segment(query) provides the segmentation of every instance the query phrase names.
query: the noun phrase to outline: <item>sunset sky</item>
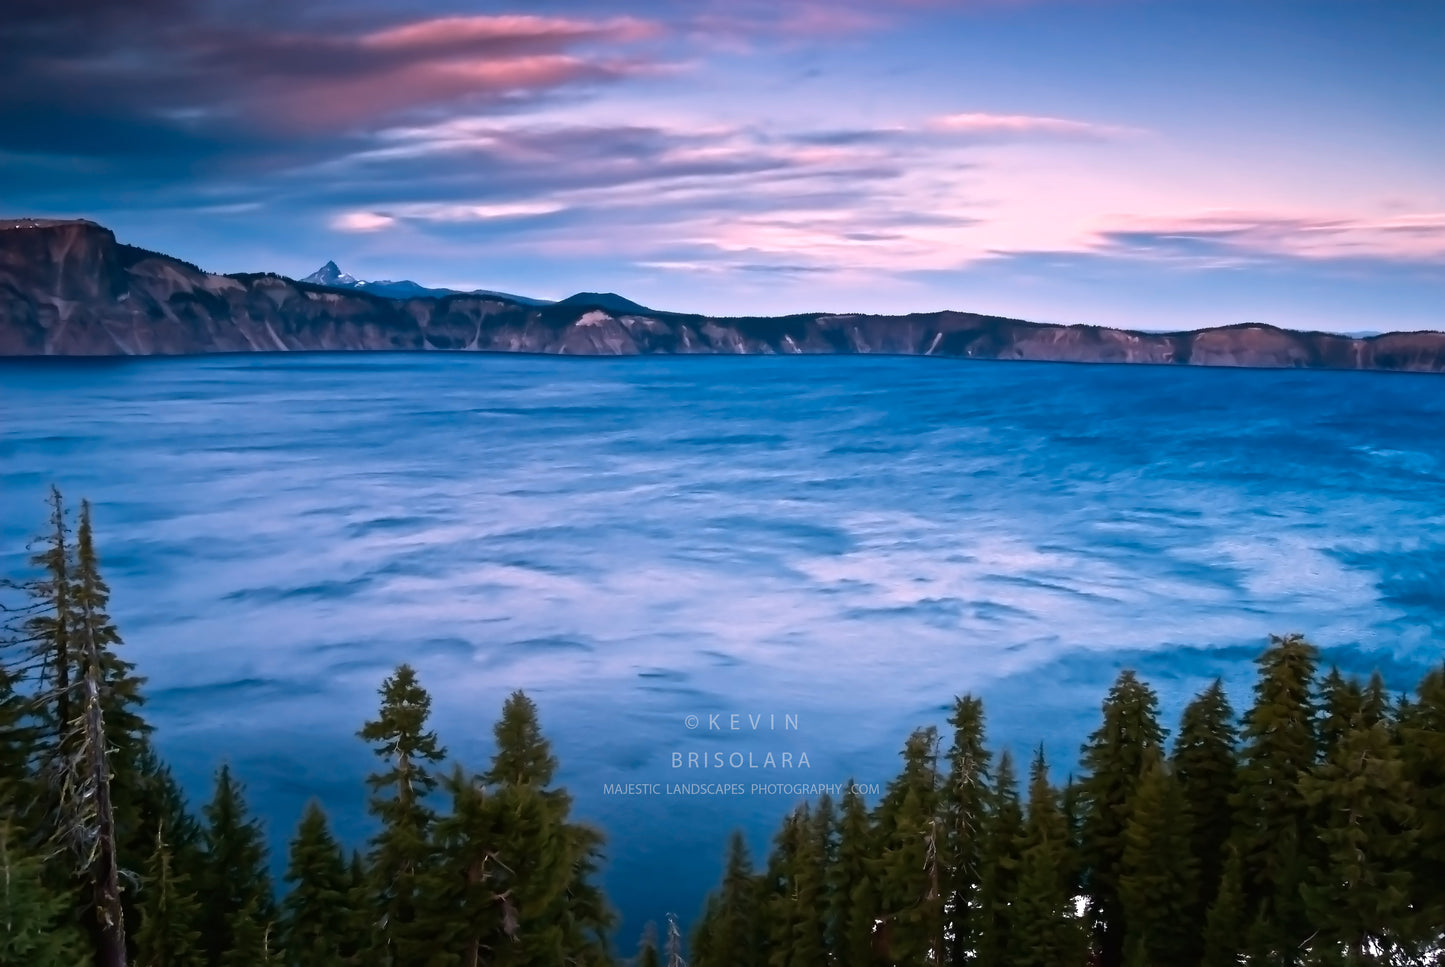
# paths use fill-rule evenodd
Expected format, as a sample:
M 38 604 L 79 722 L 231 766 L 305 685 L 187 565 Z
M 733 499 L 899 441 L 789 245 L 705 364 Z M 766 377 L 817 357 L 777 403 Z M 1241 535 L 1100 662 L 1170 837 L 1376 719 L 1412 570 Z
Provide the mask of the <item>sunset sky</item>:
M 115 229 L 121 239 L 227 272 L 270 270 L 301 277 L 331 258 L 355 276 L 558 298 L 579 290 L 616 291 L 652 307 L 726 315 L 827 311 L 903 312 L 955 308 L 1041 320 L 1169 329 L 1252 321 L 1344 331 L 1445 327 L 1445 2 L 1404 0 L 737 0 L 478 3 L 145 0 L 6 0 L 0 25 L 0 215 L 86 216 Z

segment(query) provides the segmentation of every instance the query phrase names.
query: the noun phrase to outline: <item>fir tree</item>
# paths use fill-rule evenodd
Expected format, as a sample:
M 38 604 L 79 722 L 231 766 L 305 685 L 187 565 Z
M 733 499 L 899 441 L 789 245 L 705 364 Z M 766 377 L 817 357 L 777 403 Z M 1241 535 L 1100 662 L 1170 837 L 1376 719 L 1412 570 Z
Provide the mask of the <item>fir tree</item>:
M 569 822 L 570 796 L 563 790 L 549 787 L 557 765 L 538 722 L 535 704 L 521 692 L 511 694 L 495 727 L 496 751 L 485 779 L 492 788 L 498 816 L 496 839 L 499 861 L 496 866 L 496 890 L 514 913 L 516 923 L 511 942 L 500 946 L 493 962 L 499 967 L 559 963 L 569 959 L 596 963 L 606 957 L 606 932 L 613 919 L 591 879 L 597 868 L 602 838 L 596 830 Z
M 202 913 L 196 894 L 191 890 L 189 877 L 175 868 L 172 852 L 163 825 L 157 827 L 152 854 L 147 863 L 138 901 L 139 928 L 136 934 L 136 967 L 205 967 L 206 960 L 199 929 Z
M 1056 790 L 1049 784 L 1044 756 L 1040 748 L 1032 764 L 1027 818 L 1019 845 L 1018 889 L 1011 905 L 1012 944 L 1004 962 L 1016 967 L 1082 967 L 1087 958 L 1087 935 L 1082 921 L 1075 914 L 1075 901 L 1069 876 L 1073 865 L 1070 840 Z
M 290 888 L 282 904 L 281 942 L 289 963 L 309 967 L 344 967 L 355 949 L 358 918 L 352 905 L 350 872 L 340 847 L 330 832 L 325 813 L 314 799 L 307 806 L 289 851 L 289 862 L 285 877 Z
M 633 967 L 661 967 L 660 954 L 658 948 L 657 928 L 655 922 L 648 922 L 645 926 L 639 945 L 637 954 L 632 961 Z
M 1024 821 L 1011 754 L 1006 749 L 999 757 L 988 799 L 989 812 L 986 816 L 979 893 L 977 963 L 986 967 L 1006 967 L 1014 947 L 1016 910 L 1014 904 L 1018 896 L 1019 846 L 1023 839 Z
M 758 885 L 745 842 L 740 832 L 734 832 L 730 841 L 727 862 L 721 886 L 705 919 L 707 925 L 695 955 L 695 967 L 762 967 L 757 955 L 763 944 L 759 906 Z
M 888 941 L 887 957 L 894 963 L 917 965 L 938 963 L 943 947 L 942 865 L 938 851 L 941 839 L 938 817 L 937 733 L 932 727 L 915 731 L 905 744 L 903 772 L 890 784 L 878 811 L 881 911 Z
M 874 838 L 867 809 L 854 781 L 850 779 L 846 786 L 839 820 L 837 849 L 828 873 L 829 909 L 828 918 L 834 929 L 834 947 L 840 967 L 869 967 L 873 962 L 873 929 L 877 911 L 875 888 L 877 862 L 873 854 Z
M 1445 949 L 1445 665 L 1426 673 L 1418 685 L 1417 701 L 1400 710 L 1399 730 L 1407 778 L 1410 784 L 1410 800 L 1418 822 L 1418 841 L 1410 867 L 1423 923 L 1436 925 L 1435 938 L 1436 945 Z
M 1164 733 L 1158 722 L 1157 697 L 1130 669 L 1120 673 L 1103 704 L 1101 726 L 1091 735 L 1081 754 L 1087 773 L 1079 788 L 1085 810 L 1081 830 L 1081 858 L 1085 868 L 1101 967 L 1121 967 L 1124 957 L 1124 939 L 1128 932 L 1125 907 L 1119 895 L 1119 880 L 1125 844 L 1124 834 L 1132 815 L 1133 802 L 1144 762 L 1161 751 Z
M 945 932 L 948 936 L 946 964 L 963 965 L 978 948 L 980 935 L 977 913 L 984 849 L 983 836 L 988 795 L 990 754 L 985 747 L 984 711 L 981 700 L 971 696 L 964 696 L 957 698 L 948 723 L 953 727 L 953 741 L 948 754 L 949 770 L 941 795 L 945 870 L 944 901 Z
M 1191 830 L 1182 788 L 1157 754 L 1146 760 L 1126 831 L 1120 878 L 1120 897 L 1127 912 L 1128 933 L 1125 943 L 1129 961 L 1142 967 L 1194 967 L 1198 959 L 1202 933 L 1188 928 L 1197 892 L 1197 870 L 1191 848 Z
M 1246 901 L 1244 890 L 1242 856 L 1231 842 L 1226 848 L 1219 886 L 1214 899 L 1208 909 L 1201 946 L 1200 967 L 1238 967 L 1243 949 L 1247 924 Z
M 233 778 L 228 764 L 218 770 L 213 799 L 202 809 L 207 823 L 204 832 L 206 866 L 198 890 L 202 911 L 202 935 L 208 963 L 219 966 L 228 955 L 234 961 L 238 951 L 255 951 L 256 937 L 269 935 L 275 916 L 264 835 L 260 823 L 251 817 L 246 805 L 242 786 Z
M 372 907 L 380 967 L 423 967 L 432 953 L 431 926 L 417 921 L 425 902 L 422 887 L 435 862 L 430 837 L 435 815 L 426 798 L 438 783 L 431 770 L 446 755 L 434 733 L 427 728 L 431 700 L 410 666 L 402 663 L 380 688 L 381 703 L 378 718 L 365 724 L 358 736 L 372 745 L 385 768 L 366 779 L 372 793 L 367 805 L 370 812 L 380 821 L 381 829 L 371 842 Z
M 1416 819 L 1403 763 L 1385 720 L 1368 721 L 1361 701 L 1334 741 L 1327 759 L 1299 782 L 1305 800 L 1320 819 L 1314 831 L 1321 848 L 1322 862 L 1310 870 L 1302 887 L 1308 921 L 1315 929 L 1313 945 L 1329 955 L 1340 954 L 1351 967 L 1369 964 L 1388 965 L 1417 956 L 1422 938 L 1412 899 L 1415 895 L 1408 868 L 1417 836 Z
M 73 921 L 71 898 L 55 891 L 47 881 L 43 861 L 28 850 L 18 830 L 9 817 L 0 812 L 0 964 L 30 967 L 85 967 L 92 962 L 92 954 Z
M 1253 704 L 1244 717 L 1238 793 L 1235 798 L 1250 936 L 1248 947 L 1256 958 L 1285 967 L 1299 963 L 1303 945 L 1314 931 L 1304 908 L 1301 892 L 1311 844 L 1310 809 L 1300 791 L 1299 779 L 1313 770 L 1317 754 L 1313 684 L 1318 657 L 1316 649 L 1298 634 L 1285 637 L 1272 636 L 1270 645 L 1257 661 L 1260 668 Z
M 1226 844 L 1232 835 L 1235 823 L 1233 799 L 1237 785 L 1237 733 L 1234 723 L 1234 714 L 1220 681 L 1216 679 L 1208 688 L 1187 705 L 1182 715 L 1171 761 L 1172 771 L 1181 792 L 1190 833 L 1190 853 L 1197 872 L 1195 902 L 1183 921 L 1189 934 L 1200 935 L 1204 928 L 1206 914 L 1215 897 L 1222 877 Z

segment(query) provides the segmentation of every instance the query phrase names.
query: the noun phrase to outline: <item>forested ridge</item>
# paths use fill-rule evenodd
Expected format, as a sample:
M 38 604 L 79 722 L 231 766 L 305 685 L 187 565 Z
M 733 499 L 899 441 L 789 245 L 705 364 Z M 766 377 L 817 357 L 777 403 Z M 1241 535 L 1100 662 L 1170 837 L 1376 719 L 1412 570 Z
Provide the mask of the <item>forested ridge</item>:
M 338 843 L 319 801 L 310 803 L 294 829 L 281 882 L 272 882 L 264 828 L 245 803 L 243 779 L 221 765 L 209 800 L 194 811 L 155 750 L 144 714 L 144 687 L 112 618 L 88 504 L 72 516 L 52 491 L 49 520 L 30 549 L 30 571 L 7 582 L 0 670 L 0 967 L 550 967 L 630 964 L 705 967 L 1221 967 L 1225 965 L 1445 965 L 1445 664 L 1427 673 L 1410 695 L 1390 695 L 1378 674 L 1363 682 L 1322 667 L 1319 651 L 1298 634 L 1269 639 L 1248 706 L 1238 715 L 1218 682 L 1190 701 L 1172 732 L 1161 723 L 1156 693 L 1126 670 L 1104 698 L 1099 727 L 1082 740 L 1079 775 L 1056 785 L 1041 749 L 1024 765 L 988 748 L 982 701 L 958 697 L 944 733 L 923 727 L 906 739 L 900 772 L 874 804 L 851 788 L 842 798 L 799 804 L 756 866 L 740 833 L 733 834 L 722 879 L 687 932 L 666 910 L 623 952 L 609 943 L 617 921 L 595 879 L 604 860 L 602 832 L 575 820 L 532 700 L 513 692 L 494 727 L 495 754 L 481 773 L 452 762 L 429 722 L 430 699 L 412 668 L 402 664 L 380 685 L 378 709 L 357 731 L 377 755 L 368 783 L 375 835 L 363 844 Z

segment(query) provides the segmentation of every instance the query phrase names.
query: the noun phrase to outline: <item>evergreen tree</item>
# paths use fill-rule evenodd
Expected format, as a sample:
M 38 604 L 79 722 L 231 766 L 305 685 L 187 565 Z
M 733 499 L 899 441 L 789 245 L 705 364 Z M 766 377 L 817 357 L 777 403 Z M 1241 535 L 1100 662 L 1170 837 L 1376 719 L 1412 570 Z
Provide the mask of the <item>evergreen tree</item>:
M 227 926 L 231 944 L 220 954 L 217 967 L 267 967 L 278 964 L 274 935 L 275 925 L 270 913 L 270 899 L 253 896 L 242 909 L 233 914 Z
M 1245 942 L 1247 919 L 1244 890 L 1242 856 L 1232 843 L 1227 846 L 1219 885 L 1215 897 L 1208 910 L 1201 947 L 1200 967 L 1238 967 Z
M 984 967 L 1008 967 L 1014 946 L 1016 910 L 1014 904 L 1018 896 L 1019 846 L 1023 839 L 1024 821 L 1011 754 L 1005 749 L 999 757 L 988 801 L 989 811 L 985 820 L 984 847 L 981 863 L 978 918 L 979 934 L 976 962 Z
M 1206 915 L 1215 898 L 1222 877 L 1225 849 L 1235 826 L 1233 798 L 1237 788 L 1237 732 L 1234 725 L 1234 714 L 1221 683 L 1218 679 L 1186 706 L 1183 712 L 1171 762 L 1173 775 L 1180 789 L 1190 834 L 1190 854 L 1197 873 L 1194 905 L 1182 921 L 1187 932 L 1198 937 L 1204 929 Z
M 953 728 L 953 741 L 948 754 L 949 770 L 941 795 L 941 806 L 944 834 L 944 909 L 947 955 L 943 962 L 952 965 L 966 965 L 980 944 L 980 928 L 977 917 L 984 850 L 983 835 L 987 809 L 990 755 L 985 746 L 984 711 L 982 701 L 972 696 L 963 696 L 956 699 L 949 723 Z
M 695 967 L 763 967 L 757 956 L 763 945 L 762 926 L 759 905 L 758 880 L 754 875 L 747 847 L 741 832 L 734 831 L 730 841 L 727 862 L 720 889 L 709 905 L 710 909 L 704 919 L 706 926 L 695 951 Z
M 1087 773 L 1079 787 L 1084 811 L 1081 833 L 1081 858 L 1085 868 L 1101 967 L 1121 967 L 1124 959 L 1124 939 L 1128 932 L 1125 907 L 1119 895 L 1119 880 L 1125 844 L 1124 833 L 1132 816 L 1133 802 L 1144 763 L 1161 751 L 1165 733 L 1158 723 L 1157 696 L 1128 669 L 1120 673 L 1103 704 L 1101 726 L 1091 735 L 1081 754 Z
M 656 924 L 649 921 L 645 926 L 639 945 L 638 952 L 632 962 L 635 967 L 661 967 Z
M 887 939 L 887 956 L 891 963 L 914 965 L 937 964 L 943 952 L 942 864 L 938 852 L 942 838 L 938 816 L 937 732 L 932 727 L 913 732 L 903 749 L 904 769 L 891 784 L 879 806 L 877 825 L 880 845 L 881 912 Z
M 314 799 L 307 806 L 289 851 L 289 864 L 284 880 L 291 886 L 282 904 L 281 943 L 289 963 L 309 967 L 344 967 L 357 947 L 356 934 L 360 925 L 351 897 L 351 876 L 341 848 L 330 832 L 325 813 Z
M 1270 645 L 1257 661 L 1260 669 L 1253 704 L 1244 717 L 1239 787 L 1235 800 L 1250 937 L 1248 949 L 1256 959 L 1283 967 L 1300 963 L 1303 946 L 1314 931 L 1304 908 L 1301 891 L 1312 841 L 1310 808 L 1300 792 L 1300 779 L 1314 769 L 1317 753 L 1313 684 L 1318 659 L 1317 650 L 1298 634 L 1284 637 L 1272 636 Z
M 1445 948 L 1445 665 L 1426 673 L 1418 685 L 1417 701 L 1399 711 L 1399 731 L 1407 778 L 1410 785 L 1410 800 L 1418 822 L 1418 841 L 1409 865 L 1423 923 L 1436 925 L 1434 941 L 1438 947 Z
M 1127 912 L 1128 933 L 1125 944 L 1129 962 L 1144 967 L 1195 967 L 1199 954 L 1203 931 L 1190 930 L 1189 921 L 1197 893 L 1197 870 L 1191 848 L 1191 830 L 1182 788 L 1157 754 L 1146 760 L 1125 836 L 1125 846 L 1120 875 L 1120 897 Z
M 87 967 L 91 962 L 91 952 L 73 923 L 71 898 L 55 891 L 47 881 L 43 860 L 30 852 L 11 819 L 0 812 L 0 964 L 30 967 Z
M 873 931 L 878 905 L 875 889 L 877 862 L 873 854 L 874 838 L 866 805 L 854 781 L 850 777 L 844 794 L 839 821 L 837 850 L 827 875 L 829 898 L 829 919 L 834 931 L 834 948 L 840 967 L 871 967 L 873 960 Z
M 368 803 L 369 812 L 379 820 L 382 828 L 371 841 L 372 906 L 376 948 L 380 967 L 424 967 L 432 952 L 432 926 L 417 920 L 425 904 L 423 886 L 435 863 L 430 837 L 435 815 L 426 798 L 438 783 L 431 770 L 446 755 L 435 734 L 427 728 L 431 700 L 410 666 L 402 663 L 380 688 L 381 703 L 378 718 L 365 723 L 358 736 L 372 745 L 385 768 L 366 779 L 372 793 Z
M 1012 946 L 1004 962 L 1015 967 L 1083 967 L 1087 960 L 1088 942 L 1083 922 L 1076 915 L 1070 873 L 1073 863 L 1068 832 L 1055 789 L 1049 784 L 1044 756 L 1040 748 L 1032 764 L 1027 818 L 1019 845 L 1019 885 L 1011 906 Z
M 792 940 L 799 913 L 795 886 L 798 875 L 800 844 L 805 835 L 805 822 L 797 810 L 785 817 L 770 852 L 765 870 L 758 883 L 761 932 L 765 944 L 759 952 L 759 960 L 770 967 L 789 967 Z
M 152 854 L 147 863 L 138 901 L 138 928 L 135 939 L 137 951 L 136 967 L 205 967 L 206 961 L 199 928 L 202 912 L 196 895 L 190 888 L 189 877 L 175 868 L 172 852 L 163 825 L 157 828 Z
M 255 953 L 259 937 L 268 937 L 276 918 L 264 836 L 260 823 L 250 816 L 241 784 L 233 778 L 228 764 L 218 770 L 213 798 L 202 810 L 207 823 L 204 832 L 206 863 L 198 892 L 202 910 L 202 938 L 209 965 L 220 965 L 239 956 L 241 951 Z
M 1314 831 L 1320 845 L 1323 862 L 1310 870 L 1302 887 L 1308 921 L 1315 929 L 1313 946 L 1323 949 L 1327 957 L 1340 953 L 1351 967 L 1394 964 L 1418 956 L 1423 938 L 1412 901 L 1415 894 L 1408 869 L 1417 836 L 1416 819 L 1403 763 L 1386 722 L 1367 715 L 1360 701 L 1336 738 L 1326 760 L 1300 780 L 1301 793 L 1319 819 Z
M 494 961 L 495 966 L 522 965 L 538 967 L 573 960 L 601 963 L 607 956 L 606 932 L 613 919 L 591 877 L 595 874 L 601 850 L 601 836 L 596 830 L 568 821 L 572 801 L 566 791 L 549 787 L 557 765 L 538 722 L 535 704 L 522 692 L 514 692 L 506 702 L 494 730 L 497 749 L 485 779 L 493 790 L 498 819 L 495 840 L 499 857 L 496 867 L 496 890 L 515 912 L 516 928 L 511 943 L 500 946 Z

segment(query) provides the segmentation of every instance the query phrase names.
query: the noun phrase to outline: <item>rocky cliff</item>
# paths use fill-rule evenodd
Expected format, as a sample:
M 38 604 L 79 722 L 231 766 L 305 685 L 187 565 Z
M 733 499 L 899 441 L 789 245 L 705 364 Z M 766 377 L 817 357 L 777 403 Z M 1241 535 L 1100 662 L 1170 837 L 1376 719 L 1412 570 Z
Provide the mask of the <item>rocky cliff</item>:
M 650 311 L 634 313 L 576 303 L 537 306 L 483 294 L 401 299 L 295 281 L 268 274 L 213 275 L 180 260 L 119 243 L 111 231 L 88 221 L 0 220 L 0 355 L 132 355 L 325 350 L 460 350 L 605 355 L 657 353 L 875 353 L 1056 361 L 1356 369 L 1445 372 L 1445 332 L 1390 333 L 1363 339 L 1248 324 L 1162 335 L 1087 326 L 1057 326 L 955 311 L 901 316 L 811 314 L 769 318 L 718 318 Z

